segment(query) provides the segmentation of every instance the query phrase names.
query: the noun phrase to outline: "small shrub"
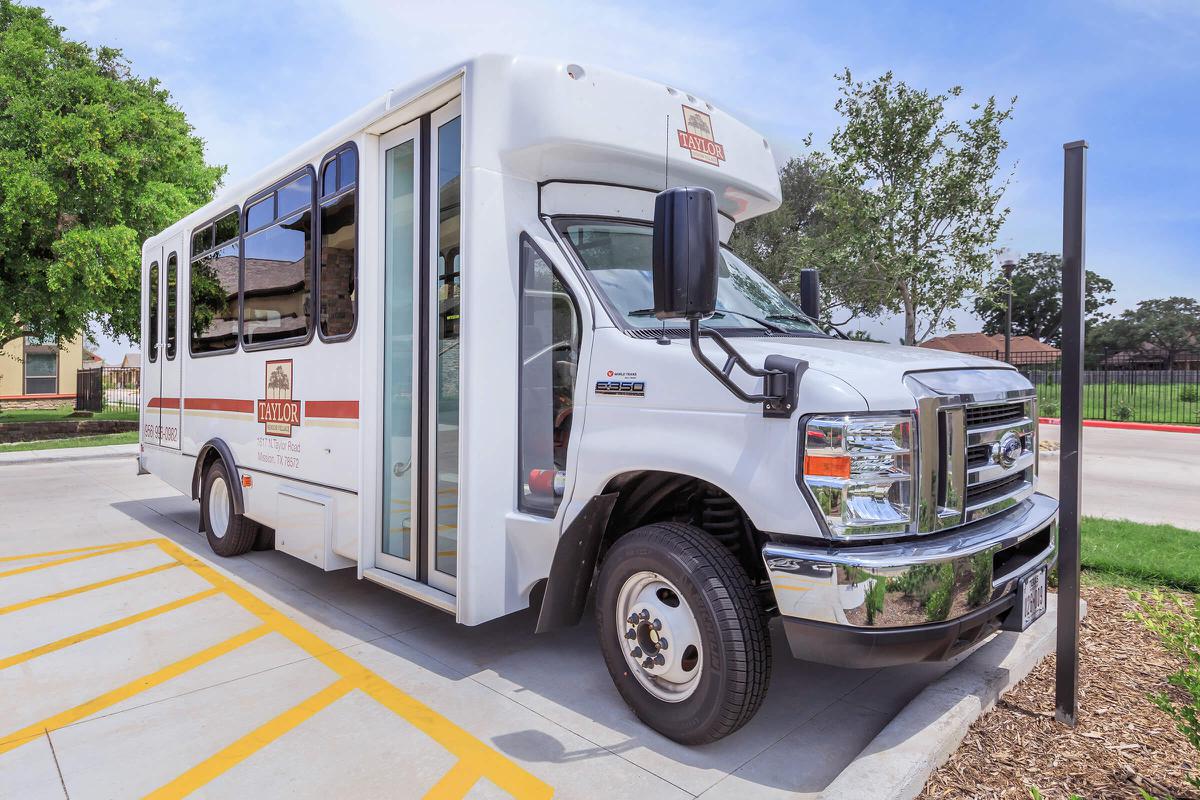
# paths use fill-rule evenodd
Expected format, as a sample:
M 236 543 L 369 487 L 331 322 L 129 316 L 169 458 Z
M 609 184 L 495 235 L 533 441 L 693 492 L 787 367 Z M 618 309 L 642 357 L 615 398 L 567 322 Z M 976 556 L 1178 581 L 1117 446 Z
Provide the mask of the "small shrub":
M 952 592 L 955 580 L 954 568 L 949 562 L 937 567 L 937 585 L 925 601 L 925 611 L 927 620 L 931 622 L 939 622 L 947 619 L 951 610 L 952 600 Z
M 1040 416 L 1055 418 L 1060 416 L 1060 408 L 1057 402 L 1045 402 L 1040 409 Z
M 886 579 L 881 578 L 877 578 L 872 580 L 870 588 L 866 591 L 866 603 L 867 625 L 874 625 L 877 618 L 882 612 L 884 608 L 887 585 Z
M 1168 678 L 1168 683 L 1182 690 L 1190 700 L 1174 700 L 1163 691 L 1150 695 L 1151 701 L 1174 720 L 1178 729 L 1196 749 L 1200 751 L 1200 603 L 1187 603 L 1181 595 L 1167 595 L 1156 588 L 1148 597 L 1136 591 L 1129 594 L 1140 609 L 1131 615 L 1157 635 L 1166 651 L 1185 660 L 1184 666 Z M 1189 782 L 1200 788 L 1200 775 L 1188 778 Z
M 1200 402 L 1200 392 L 1197 388 L 1188 386 L 1181 389 L 1177 398 L 1182 402 L 1187 403 L 1193 403 Z
M 1121 421 L 1128 421 L 1133 417 L 1134 411 L 1131 405 L 1127 402 L 1123 400 L 1117 403 L 1114 412 L 1114 416 Z

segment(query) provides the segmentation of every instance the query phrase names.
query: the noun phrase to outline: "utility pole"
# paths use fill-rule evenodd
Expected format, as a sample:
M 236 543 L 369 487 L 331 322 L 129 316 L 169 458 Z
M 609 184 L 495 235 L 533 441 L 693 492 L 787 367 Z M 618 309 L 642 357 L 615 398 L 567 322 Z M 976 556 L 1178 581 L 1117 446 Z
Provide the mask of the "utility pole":
M 1004 259 L 1002 266 L 1006 280 L 1007 288 L 1007 310 L 1006 310 L 1004 359 L 1006 363 L 1012 364 L 1011 351 L 1011 342 L 1013 302 L 1012 274 L 1016 264 L 1015 258 L 1010 255 Z
M 1080 552 L 1081 451 L 1082 435 L 1084 321 L 1086 142 L 1081 140 L 1064 144 L 1062 369 L 1059 538 L 1059 576 L 1055 696 L 1057 721 L 1074 728 L 1077 720 Z

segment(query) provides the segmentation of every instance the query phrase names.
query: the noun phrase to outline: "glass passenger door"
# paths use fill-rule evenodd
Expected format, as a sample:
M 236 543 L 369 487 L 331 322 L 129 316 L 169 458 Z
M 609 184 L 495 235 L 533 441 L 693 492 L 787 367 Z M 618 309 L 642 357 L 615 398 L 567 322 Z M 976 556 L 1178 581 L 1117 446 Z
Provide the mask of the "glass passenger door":
M 412 579 L 418 579 L 418 537 L 423 515 L 419 500 L 420 452 L 418 432 L 418 335 L 419 260 L 419 123 L 411 123 L 381 137 L 380 144 L 383 196 L 382 210 L 384 318 L 383 323 L 383 424 L 382 527 L 375 557 L 379 567 Z
M 382 219 L 384 289 L 383 404 L 383 522 L 377 549 L 377 566 L 452 594 L 456 594 L 459 521 L 459 461 L 461 294 L 463 267 L 461 252 L 461 124 L 457 99 L 426 117 L 381 136 L 380 151 L 383 190 Z

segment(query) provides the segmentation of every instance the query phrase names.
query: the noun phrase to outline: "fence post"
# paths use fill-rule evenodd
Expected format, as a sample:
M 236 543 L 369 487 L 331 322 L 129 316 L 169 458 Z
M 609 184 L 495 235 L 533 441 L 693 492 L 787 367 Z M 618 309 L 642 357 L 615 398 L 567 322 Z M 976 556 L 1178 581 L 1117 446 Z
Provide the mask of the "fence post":
M 1103 351 L 1103 359 L 1101 363 L 1101 369 L 1103 377 L 1103 419 L 1108 420 L 1108 386 L 1109 382 L 1108 375 L 1108 349 L 1106 346 Z

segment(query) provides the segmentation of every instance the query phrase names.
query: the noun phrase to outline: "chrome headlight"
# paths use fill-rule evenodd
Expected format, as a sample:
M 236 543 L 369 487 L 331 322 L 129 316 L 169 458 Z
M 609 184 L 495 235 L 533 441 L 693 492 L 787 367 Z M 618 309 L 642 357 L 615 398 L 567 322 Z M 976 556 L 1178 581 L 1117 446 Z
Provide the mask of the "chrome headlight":
M 914 514 L 914 463 L 913 459 L 914 421 L 911 412 L 871 415 L 816 416 L 809 419 L 805 428 L 802 473 L 803 485 L 822 512 L 831 533 L 836 536 L 876 535 L 909 532 Z

